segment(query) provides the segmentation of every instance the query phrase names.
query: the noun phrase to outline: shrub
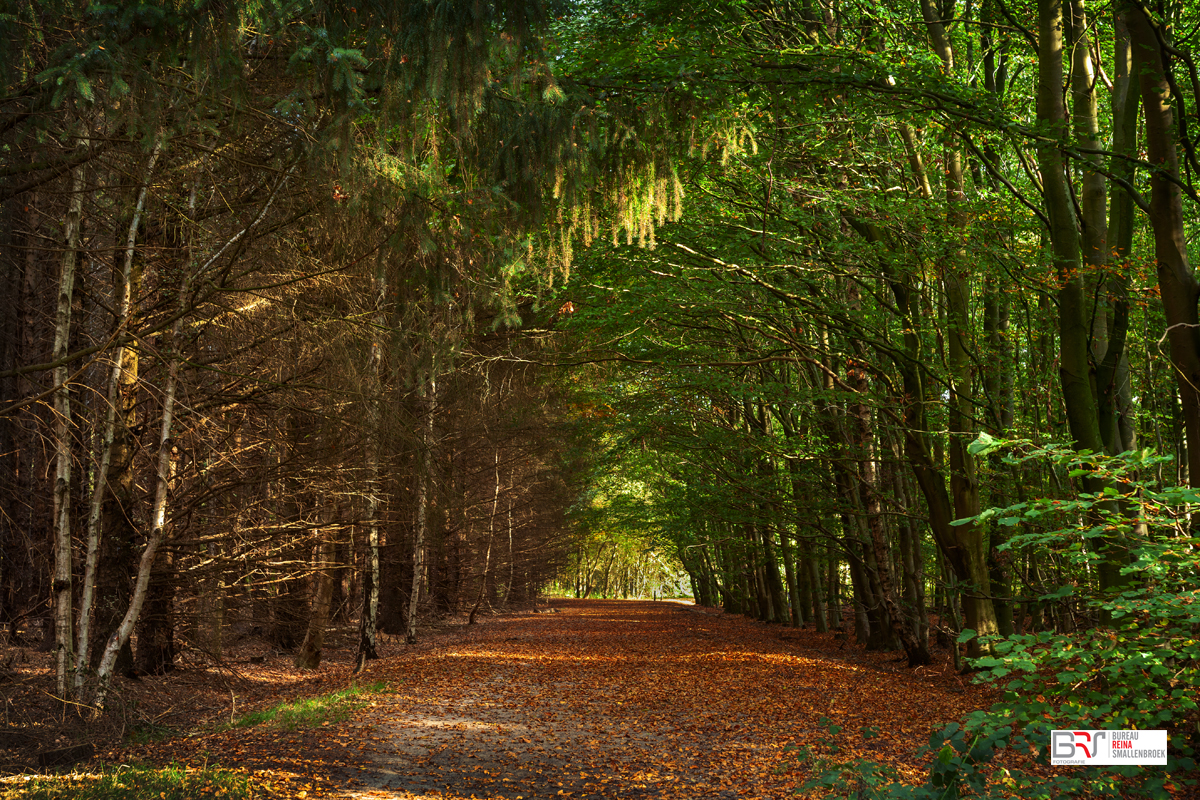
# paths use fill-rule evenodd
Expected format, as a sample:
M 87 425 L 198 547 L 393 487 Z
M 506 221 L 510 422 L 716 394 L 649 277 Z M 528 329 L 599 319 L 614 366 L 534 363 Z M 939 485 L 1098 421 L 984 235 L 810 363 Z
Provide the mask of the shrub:
M 1146 477 L 1164 458 L 1144 450 L 1111 457 L 1058 446 L 1037 447 L 1025 441 L 1003 442 L 982 436 L 971 448 L 978 455 L 1004 450 L 1011 466 L 1035 459 L 1047 460 L 1074 478 L 1085 478 L 1092 489 L 1066 500 L 1046 498 L 985 511 L 974 519 L 1014 529 L 1000 549 L 1059 561 L 1068 581 L 1037 599 L 1046 603 L 1070 601 L 1090 623 L 1083 630 L 1015 635 L 991 640 L 993 654 L 970 661 L 979 679 L 1003 687 L 1002 701 L 932 735 L 927 751 L 932 757 L 928 780 L 922 787 L 904 787 L 875 767 L 824 764 L 810 786 L 856 787 L 862 797 L 915 798 L 999 797 L 1056 798 L 1071 796 L 1169 797 L 1173 790 L 1195 784 L 1195 747 L 1200 738 L 1200 587 L 1200 541 L 1191 534 L 1190 516 L 1200 505 L 1200 493 L 1185 487 L 1158 488 Z M 1067 776 L 1047 777 L 993 763 L 997 751 L 1008 747 L 1046 765 L 1050 730 L 1069 729 L 1167 729 L 1170 739 L 1167 767 L 1071 767 Z M 1102 591 L 1093 578 L 1104 563 L 1120 566 L 1117 587 Z M 958 641 L 967 642 L 977 634 L 965 629 Z

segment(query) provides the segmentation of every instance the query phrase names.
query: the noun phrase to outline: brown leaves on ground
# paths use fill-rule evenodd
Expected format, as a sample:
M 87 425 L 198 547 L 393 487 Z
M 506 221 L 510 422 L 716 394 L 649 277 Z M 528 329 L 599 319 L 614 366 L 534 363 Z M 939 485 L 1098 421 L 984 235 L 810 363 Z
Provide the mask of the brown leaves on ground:
M 387 692 L 356 698 L 366 704 L 343 720 L 291 731 L 267 723 L 249 728 L 221 728 L 235 717 L 285 701 L 337 691 L 350 684 L 351 642 L 332 637 L 319 671 L 297 671 L 286 656 L 235 651 L 220 664 L 186 651 L 179 669 L 168 676 L 119 681 L 111 713 L 98 724 L 80 725 L 87 709 L 63 705 L 52 697 L 48 656 L 34 653 L 6 680 L 6 735 L 0 738 L 0 757 L 9 773 L 27 770 L 36 751 L 92 740 L 107 762 L 211 763 L 255 773 L 256 796 L 293 797 L 597 798 L 632 797 L 693 798 L 786 797 L 806 777 L 795 747 L 829 744 L 821 717 L 841 727 L 837 743 L 845 759 L 861 756 L 896 766 L 916 781 L 926 769 L 913 753 L 941 725 L 989 702 L 979 689 L 955 674 L 948 664 L 911 671 L 892 654 L 868 654 L 831 636 L 764 624 L 678 603 L 554 600 L 558 613 L 519 614 L 433 629 L 413 648 L 385 638 L 383 659 L 370 665 L 359 683 L 387 682 Z M 103 742 L 133 733 L 175 733 L 171 738 L 112 749 Z
M 806 776 L 795 748 L 828 744 L 829 734 L 818 722 L 824 716 L 842 728 L 837 743 L 844 758 L 863 757 L 893 765 L 917 781 L 926 768 L 913 754 L 933 730 L 988 701 L 980 689 L 964 682 L 947 664 L 911 671 L 891 654 L 867 654 L 830 636 L 775 626 L 676 603 L 555 600 L 558 612 L 491 618 L 480 625 L 443 630 L 416 647 L 388 646 L 393 653 L 371 665 L 359 681 L 387 681 L 390 690 L 374 696 L 348 719 L 307 730 L 288 731 L 269 726 L 219 731 L 126 750 L 120 757 L 212 762 L 255 770 L 272 780 L 277 794 L 385 798 L 681 798 L 789 797 Z M 299 673 L 276 674 L 271 684 L 281 694 L 330 692 L 349 682 L 343 663 L 305 677 L 302 687 L 284 680 Z M 242 680 L 259 679 L 261 666 Z

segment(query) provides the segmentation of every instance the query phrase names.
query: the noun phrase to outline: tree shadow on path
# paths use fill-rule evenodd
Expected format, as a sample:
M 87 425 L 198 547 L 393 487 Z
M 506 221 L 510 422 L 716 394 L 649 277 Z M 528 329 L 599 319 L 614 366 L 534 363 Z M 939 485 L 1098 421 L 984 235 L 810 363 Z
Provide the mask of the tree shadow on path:
M 801 777 L 794 748 L 825 734 L 817 721 L 824 716 L 865 727 L 894 718 L 899 704 L 916 702 L 921 713 L 863 746 L 875 756 L 908 758 L 930 728 L 976 707 L 953 679 L 877 668 L 884 660 L 856 663 L 822 654 L 823 639 L 809 652 L 804 634 L 725 615 L 712 616 L 671 602 L 554 600 L 560 612 L 492 620 L 443 638 L 421 652 L 409 651 L 373 664 L 368 679 L 387 679 L 396 693 L 359 719 L 359 766 L 338 770 L 349 796 L 416 798 L 681 798 L 790 797 Z M 919 699 L 896 697 L 919 692 Z

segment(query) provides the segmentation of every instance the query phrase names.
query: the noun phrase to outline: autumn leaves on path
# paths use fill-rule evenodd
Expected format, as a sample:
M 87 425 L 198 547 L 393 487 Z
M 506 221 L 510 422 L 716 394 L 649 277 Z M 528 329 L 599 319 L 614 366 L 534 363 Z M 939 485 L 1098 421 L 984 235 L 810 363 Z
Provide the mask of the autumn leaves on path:
M 913 750 L 928 739 L 929 731 L 983 703 L 976 690 L 946 670 L 911 671 L 885 656 L 865 655 L 827 636 L 772 626 L 674 603 L 557 600 L 552 612 L 489 621 L 371 665 L 367 680 L 386 680 L 393 689 L 351 723 L 353 730 L 339 735 L 349 746 L 327 787 L 358 798 L 704 798 L 789 797 L 805 776 L 795 748 L 830 739 L 819 721 L 824 716 L 842 728 L 839 745 L 846 756 L 862 755 L 919 773 Z
M 353 644 L 329 648 L 319 671 L 297 671 L 283 656 L 239 665 L 238 671 L 188 670 L 124 687 L 148 692 L 139 705 L 167 725 L 198 717 L 189 734 L 123 748 L 104 756 L 109 762 L 215 764 L 253 774 L 254 798 L 277 800 L 343 798 L 359 800 L 592 799 L 733 800 L 737 798 L 789 798 L 808 777 L 800 748 L 838 749 L 839 760 L 863 757 L 899 768 L 915 782 L 928 767 L 914 752 L 936 728 L 990 702 L 979 688 L 957 676 L 948 664 L 911 670 L 892 653 L 868 653 L 831 635 L 770 625 L 682 603 L 553 599 L 533 613 L 485 618 L 477 626 L 449 625 L 428 629 L 415 647 L 387 640 L 380 659 L 352 680 Z M 345 714 L 304 725 L 227 725 L 248 713 L 345 692 L 351 680 L 361 687 Z

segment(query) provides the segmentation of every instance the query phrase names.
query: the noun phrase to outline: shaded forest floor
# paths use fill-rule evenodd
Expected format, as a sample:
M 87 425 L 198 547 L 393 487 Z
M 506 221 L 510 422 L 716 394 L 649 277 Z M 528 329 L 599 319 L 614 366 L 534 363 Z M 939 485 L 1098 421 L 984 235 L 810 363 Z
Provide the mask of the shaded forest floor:
M 948 663 L 910 671 L 894 654 L 866 653 L 831 636 L 776 626 L 677 603 L 556 599 L 532 613 L 485 618 L 477 626 L 445 625 L 429 630 L 416 647 L 386 641 L 381 658 L 354 680 L 377 691 L 360 695 L 346 717 L 292 730 L 269 722 L 248 728 L 222 725 L 248 712 L 292 699 L 346 688 L 352 649 L 331 647 L 320 670 L 301 673 L 282 655 L 251 663 L 185 667 L 166 677 L 121 683 L 121 707 L 95 739 L 134 733 L 144 742 L 101 749 L 98 758 L 113 762 L 213 763 L 254 772 L 261 793 L 295 797 L 400 798 L 712 798 L 789 797 L 806 776 L 796 748 L 831 744 L 822 717 L 842 728 L 836 739 L 843 758 L 862 756 L 894 766 L 916 781 L 927 767 L 914 753 L 934 729 L 990 702 L 982 690 L 956 674 Z

